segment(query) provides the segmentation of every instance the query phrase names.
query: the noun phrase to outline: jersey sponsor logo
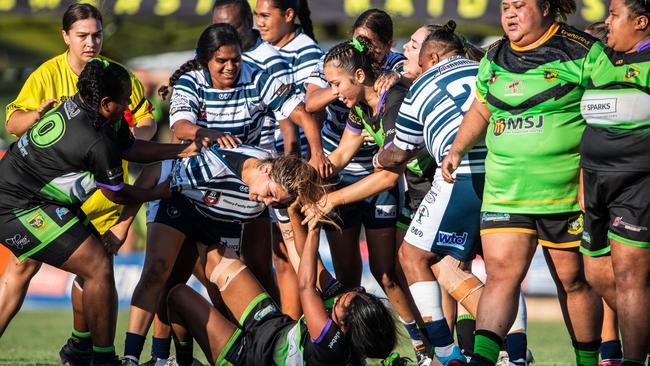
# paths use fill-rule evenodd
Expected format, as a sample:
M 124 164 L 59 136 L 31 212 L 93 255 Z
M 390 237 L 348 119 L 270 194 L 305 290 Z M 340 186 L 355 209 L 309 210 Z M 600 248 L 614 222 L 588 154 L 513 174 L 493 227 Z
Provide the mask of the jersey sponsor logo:
M 436 201 L 437 195 L 437 194 L 433 189 L 433 185 L 432 185 L 432 189 L 425 195 L 424 200 L 428 203 L 432 204 Z M 436 184 L 435 181 L 433 184 Z M 440 191 L 440 189 L 437 190 Z
M 169 205 L 168 205 L 166 209 L 166 212 L 169 217 L 173 219 L 175 219 L 181 216 L 181 212 L 176 207 Z
M 558 71 L 554 70 L 544 70 L 543 72 L 543 76 L 546 81 L 551 82 L 552 82 L 556 80 L 558 76 Z
M 238 251 L 240 246 L 240 238 L 220 238 L 219 244 L 225 247 L 230 248 L 236 251 Z
M 173 95 L 170 101 L 170 116 L 178 112 L 187 112 L 192 111 L 189 101 L 188 97 L 184 95 L 178 94 L 173 94 Z
M 580 215 L 574 216 L 568 219 L 568 228 L 567 232 L 570 234 L 574 235 L 578 235 L 583 232 L 584 221 L 583 220 L 583 216 L 581 213 Z
M 497 81 L 497 77 L 498 78 L 495 70 L 491 70 L 490 75 L 490 79 L 488 81 L 489 84 L 493 84 Z
M 355 113 L 351 111 L 348 114 L 348 118 L 353 122 L 359 124 L 363 123 L 362 122 L 360 117 Z
M 63 136 L 66 130 L 66 124 L 61 114 L 57 112 L 46 115 L 29 130 L 29 138 L 35 145 L 41 148 L 49 147 L 59 141 Z
M 207 120 L 207 108 L 206 103 L 202 101 L 199 106 L 197 114 L 197 119 L 200 120 Z
M 240 185 L 239 190 L 240 192 L 247 193 L 249 192 L 249 187 L 245 185 Z
M 221 100 L 228 100 L 232 99 L 233 93 L 218 93 L 217 96 L 218 99 Z
M 617 106 L 618 98 L 610 98 L 588 99 L 584 98 L 581 103 L 581 112 L 583 116 L 592 115 L 597 115 L 615 113 L 617 112 Z
M 628 81 L 632 81 L 634 79 L 639 76 L 641 70 L 637 67 L 633 65 L 630 65 L 628 68 L 624 77 L 624 79 Z
M 5 243 L 10 246 L 12 246 L 19 250 L 22 250 L 25 246 L 30 244 L 30 239 L 25 236 L 21 236 L 20 234 L 16 234 L 11 238 L 7 238 L 5 239 Z
M 500 222 L 509 221 L 510 219 L 510 214 L 504 213 L 496 213 L 484 212 L 481 217 L 481 221 L 484 222 Z
M 614 227 L 621 227 L 627 230 L 635 232 L 647 231 L 648 229 L 647 227 L 635 225 L 629 223 L 624 221 L 622 217 L 616 217 L 613 222 L 612 225 Z
M 332 350 L 341 337 L 341 333 L 338 329 L 336 333 L 330 342 L 328 344 L 328 348 Z
M 580 43 L 585 46 L 589 46 L 593 43 L 590 40 L 581 35 L 580 34 L 568 31 L 565 29 L 561 29 L 560 34 L 575 41 Z
M 525 85 L 523 81 L 521 80 L 514 80 L 511 82 L 506 84 L 505 87 L 506 91 L 503 95 L 509 97 L 514 96 L 523 96 L 525 91 Z
M 72 100 L 67 100 L 64 104 L 64 110 L 69 120 L 70 119 L 71 119 L 78 115 L 81 111 L 77 104 L 71 101 Z
M 58 218 L 61 220 L 68 214 L 70 213 L 69 209 L 68 209 L 64 207 L 60 207 L 56 208 L 55 212 Z
M 589 244 L 591 244 L 592 241 L 590 233 L 586 231 L 583 231 L 582 236 L 582 240 L 585 242 Z
M 275 305 L 271 304 L 258 311 L 254 314 L 254 318 L 257 322 L 258 321 L 262 319 L 269 314 L 277 312 L 278 310 Z
M 122 176 L 123 174 L 123 170 L 122 166 L 118 166 L 110 169 L 106 172 L 108 178 L 111 179 L 117 178 Z
M 375 208 L 375 218 L 396 218 L 397 212 L 397 206 L 395 205 L 377 205 Z
M 429 211 L 427 207 L 423 205 L 421 205 L 417 212 L 415 217 L 417 223 L 422 224 L 422 220 L 423 218 L 427 218 L 430 216 Z
M 275 94 L 278 96 L 284 96 L 290 93 L 294 86 L 292 85 L 294 84 L 283 84 L 277 89 Z
M 437 245 L 441 246 L 445 246 L 452 247 L 459 249 L 464 249 L 466 243 L 469 235 L 467 232 L 462 232 L 460 235 L 454 232 L 450 232 L 438 231 L 438 238 Z
M 209 190 L 204 194 L 203 201 L 208 205 L 214 205 L 218 203 L 221 196 L 221 192 L 210 190 Z
M 44 219 L 40 213 L 37 213 L 29 219 L 28 220 L 29 225 L 31 226 L 35 229 L 40 230 L 44 228 L 46 224 L 46 220 Z
M 25 134 L 18 140 L 17 145 L 22 156 L 24 157 L 28 155 L 27 146 L 29 143 L 28 134 Z
M 519 134 L 544 133 L 543 123 L 544 125 L 544 117 L 540 115 L 538 116 L 516 116 L 505 118 L 500 118 L 495 120 L 493 130 L 494 136 L 499 136 L 503 134 Z

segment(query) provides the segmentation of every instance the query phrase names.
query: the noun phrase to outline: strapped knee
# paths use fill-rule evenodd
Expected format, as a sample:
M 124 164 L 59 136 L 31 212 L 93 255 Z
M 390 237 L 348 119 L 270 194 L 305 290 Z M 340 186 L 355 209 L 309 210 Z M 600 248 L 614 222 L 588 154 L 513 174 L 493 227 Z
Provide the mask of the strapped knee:
M 482 288 L 485 285 L 470 272 L 466 272 L 459 268 L 460 261 L 448 256 L 438 263 L 439 273 L 438 280 L 441 287 L 451 294 L 454 299 L 461 303 L 472 294 Z
M 237 258 L 223 257 L 219 263 L 214 268 L 210 275 L 210 282 L 214 283 L 218 287 L 220 291 L 224 291 L 228 286 L 240 272 L 247 268 L 246 265 Z

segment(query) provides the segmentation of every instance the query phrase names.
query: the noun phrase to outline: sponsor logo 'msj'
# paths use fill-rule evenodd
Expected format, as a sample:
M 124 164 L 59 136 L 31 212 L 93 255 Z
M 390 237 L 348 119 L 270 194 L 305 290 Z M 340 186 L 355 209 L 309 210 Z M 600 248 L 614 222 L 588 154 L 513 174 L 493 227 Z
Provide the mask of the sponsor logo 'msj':
M 518 134 L 543 133 L 544 117 L 541 115 L 538 116 L 516 116 L 505 118 L 500 118 L 494 121 L 493 132 L 495 136 L 499 136 L 505 133 L 508 134 Z

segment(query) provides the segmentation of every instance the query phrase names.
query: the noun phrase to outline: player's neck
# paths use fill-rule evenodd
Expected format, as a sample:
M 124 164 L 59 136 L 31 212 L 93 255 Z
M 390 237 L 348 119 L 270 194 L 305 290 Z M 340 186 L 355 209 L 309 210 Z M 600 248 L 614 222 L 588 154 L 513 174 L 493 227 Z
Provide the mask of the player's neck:
M 67 61 L 70 67 L 74 73 L 78 76 L 79 76 L 83 69 L 86 63 L 82 61 L 77 59 L 69 52 L 67 54 Z

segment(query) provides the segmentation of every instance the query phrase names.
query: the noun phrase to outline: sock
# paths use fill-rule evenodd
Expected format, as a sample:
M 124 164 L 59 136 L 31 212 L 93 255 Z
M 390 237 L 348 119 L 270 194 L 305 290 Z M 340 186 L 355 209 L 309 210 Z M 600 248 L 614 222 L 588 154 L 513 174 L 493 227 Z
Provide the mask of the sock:
M 598 366 L 599 357 L 600 339 L 597 340 L 590 342 L 578 342 L 574 340 L 573 343 L 574 350 L 576 357 L 576 364 L 579 366 Z
M 77 330 L 73 328 L 72 333 L 72 337 L 77 339 L 78 340 L 77 344 L 80 348 L 89 349 L 92 347 L 92 343 L 91 334 L 88 330 L 88 332 L 84 332 L 78 331 Z
M 491 365 L 494 365 L 498 359 L 498 356 L 502 346 L 503 342 L 500 336 L 488 330 L 478 329 L 475 334 L 474 357 L 479 357 L 485 360 L 486 362 L 489 361 Z
M 423 319 L 431 319 L 430 321 L 426 321 L 423 325 L 425 333 L 434 349 L 437 357 L 447 357 L 451 352 L 447 347 L 453 344 L 453 338 L 450 331 L 443 314 L 441 303 L 441 297 L 439 284 L 435 281 L 421 281 L 411 284 L 409 288 L 415 303 Z
M 518 333 L 512 333 L 507 335 L 505 340 L 506 342 L 506 348 L 508 355 L 510 364 L 513 364 L 519 366 L 526 366 L 527 364 L 526 360 L 527 346 L 527 338 L 526 333 L 516 332 Z
M 645 366 L 645 365 L 644 361 L 634 360 L 623 358 L 622 363 L 623 366 Z
M 161 359 L 165 359 L 169 358 L 170 354 L 171 341 L 171 337 L 163 338 L 152 337 L 152 344 L 151 355 L 156 358 Z
M 114 346 L 102 347 L 92 345 L 93 353 L 93 358 L 92 363 L 95 364 L 107 363 L 115 359 L 115 350 Z
M 470 356 L 473 354 L 474 344 L 474 334 L 476 323 L 475 318 L 470 314 L 464 314 L 458 316 L 456 320 L 456 329 L 459 346 L 462 350 L 464 354 Z
M 447 324 L 445 319 L 438 320 L 424 323 L 425 332 L 430 340 L 435 352 L 436 356 L 441 357 L 448 357 L 454 349 L 449 349 L 449 346 L 453 346 L 453 338 Z
M 188 366 L 192 364 L 193 360 L 193 342 L 192 338 L 186 341 L 181 341 L 174 337 L 174 342 L 176 353 L 176 360 L 179 366 Z
M 146 337 L 138 334 L 127 332 L 125 340 L 125 348 L 124 353 L 125 357 L 131 359 L 137 363 L 139 360 L 146 338 Z
M 413 346 L 414 350 L 418 352 L 422 352 L 425 350 L 425 346 L 424 337 L 422 333 L 418 327 L 416 322 L 414 320 L 410 322 L 405 322 L 400 317 L 400 320 L 405 327 L 410 338 Z
M 600 350 L 601 360 L 621 360 L 623 357 L 622 352 L 622 348 L 620 340 L 616 339 L 601 343 Z

